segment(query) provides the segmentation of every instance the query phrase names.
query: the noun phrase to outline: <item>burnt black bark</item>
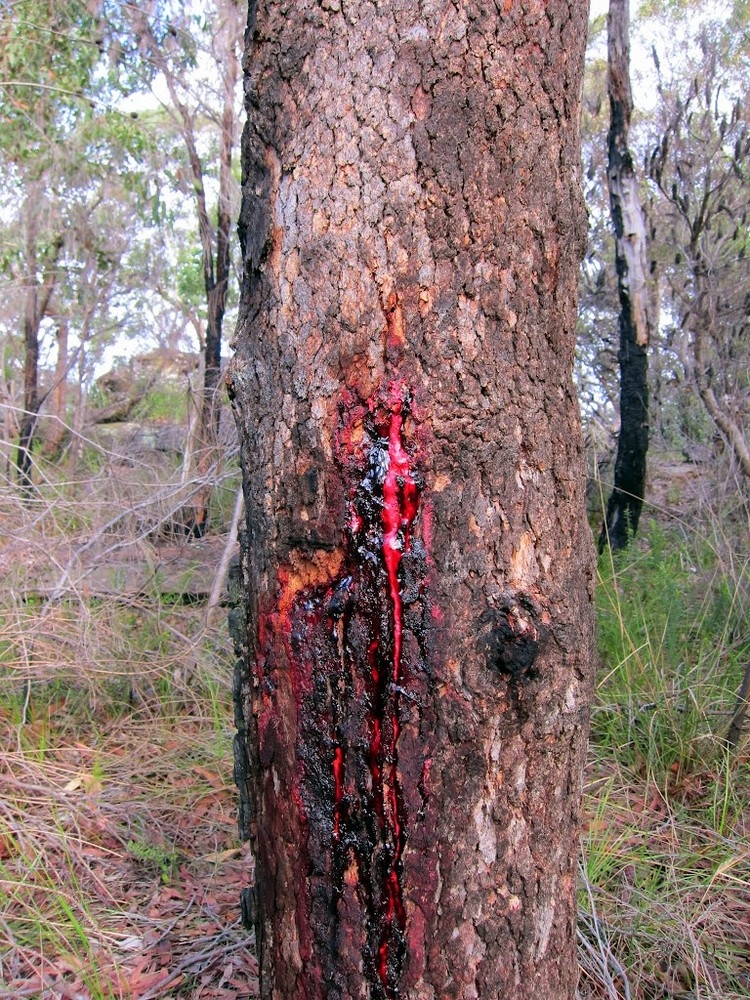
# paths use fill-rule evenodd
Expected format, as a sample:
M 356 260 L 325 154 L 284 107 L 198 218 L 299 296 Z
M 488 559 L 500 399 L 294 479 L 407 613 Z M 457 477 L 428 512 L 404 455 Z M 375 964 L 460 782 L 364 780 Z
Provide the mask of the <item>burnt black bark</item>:
M 620 343 L 618 357 L 620 372 L 620 424 L 613 490 L 608 501 L 605 521 L 599 539 L 600 553 L 608 545 L 617 550 L 625 548 L 636 533 L 645 495 L 649 430 L 648 355 L 650 328 L 646 251 L 646 230 L 644 213 L 640 204 L 633 159 L 628 145 L 632 105 L 629 71 L 629 0 L 611 0 L 608 27 L 610 126 L 608 140 L 608 174 L 612 221 L 615 234 L 615 249 L 620 309 L 619 323 Z
M 606 519 L 599 538 L 600 553 L 608 545 L 614 550 L 624 550 L 636 534 L 644 500 L 647 469 L 647 455 L 649 439 L 648 349 L 635 343 L 633 326 L 628 316 L 621 296 L 619 365 L 620 369 L 620 427 L 614 474 L 614 486 L 607 503 Z

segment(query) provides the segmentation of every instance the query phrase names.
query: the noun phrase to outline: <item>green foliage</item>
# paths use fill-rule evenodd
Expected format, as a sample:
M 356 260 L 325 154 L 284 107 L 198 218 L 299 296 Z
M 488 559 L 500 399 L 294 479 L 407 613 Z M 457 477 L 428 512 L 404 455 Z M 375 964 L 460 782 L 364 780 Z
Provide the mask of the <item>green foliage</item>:
M 123 31 L 118 5 L 106 3 L 94 4 L 80 0 L 59 3 L 54 0 L 21 0 L 0 8 L 0 94 L 0 158 L 13 163 L 31 180 L 41 180 L 49 170 L 54 170 L 58 187 L 62 179 L 81 173 L 103 177 L 121 168 L 123 150 L 129 157 L 141 158 L 150 139 L 137 119 L 114 110 L 119 94 L 104 54 L 113 32 Z
M 638 12 L 640 19 L 658 17 L 669 19 L 683 19 L 702 5 L 702 0 L 645 0 L 640 5 Z
M 729 26 L 732 31 L 739 31 L 746 30 L 750 22 L 750 0 L 733 0 L 731 12 L 730 16 L 728 20 Z
M 164 846 L 131 839 L 127 842 L 126 847 L 129 853 L 138 861 L 159 873 L 162 882 L 167 885 L 171 883 L 176 872 L 179 861 L 179 856 L 175 851 Z
M 187 398 L 184 386 L 165 378 L 152 387 L 138 408 L 137 413 L 138 418 L 143 420 L 166 421 L 180 423 L 184 423 L 187 417 Z
M 721 750 L 720 729 L 727 724 L 742 668 L 750 654 L 750 638 L 737 642 L 734 634 L 742 634 L 743 621 L 731 587 L 710 547 L 690 548 L 678 532 L 663 530 L 652 524 L 647 531 L 647 547 L 603 557 L 597 594 L 599 651 L 604 665 L 591 730 L 595 742 L 617 748 L 620 758 L 663 788 L 678 775 L 702 766 L 712 766 Z
M 49 0 L 19 0 L 11 6 L 4 4 L 0 10 L 0 36 L 2 40 L 0 63 L 0 147 L 23 163 L 42 157 L 46 160 L 54 156 L 57 145 L 65 141 L 91 109 L 87 97 L 95 67 L 100 55 L 96 40 L 96 19 L 85 2 L 75 0 L 62 4 Z
M 205 309 L 206 295 L 204 279 L 203 260 L 200 244 L 196 243 L 179 248 L 177 256 L 177 272 L 176 281 L 178 294 L 183 301 L 195 307 L 200 307 Z

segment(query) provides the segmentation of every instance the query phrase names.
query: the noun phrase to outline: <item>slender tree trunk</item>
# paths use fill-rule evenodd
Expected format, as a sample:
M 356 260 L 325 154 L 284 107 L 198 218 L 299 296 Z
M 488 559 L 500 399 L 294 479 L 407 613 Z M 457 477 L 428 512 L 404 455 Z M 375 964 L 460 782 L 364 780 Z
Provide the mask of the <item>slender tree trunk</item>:
M 36 193 L 32 187 L 26 206 L 27 226 L 25 246 L 25 300 L 22 326 L 24 345 L 24 393 L 23 412 L 19 425 L 19 438 L 16 459 L 19 486 L 27 490 L 32 487 L 32 449 L 41 401 L 39 386 L 39 358 L 40 350 L 39 335 L 42 322 L 48 311 L 51 299 L 57 283 L 57 263 L 63 244 L 63 237 L 57 237 L 43 256 L 40 264 L 37 242 L 38 236 Z
M 75 481 L 82 452 L 87 396 L 85 389 L 87 372 L 86 339 L 82 338 L 77 354 L 77 375 L 75 383 L 71 429 L 71 439 L 68 463 L 68 476 L 71 482 Z M 84 326 L 84 335 L 88 329 Z
M 15 399 L 15 386 L 11 379 L 6 378 L 5 374 L 9 369 L 6 363 L 6 358 L 11 357 L 13 353 L 7 341 L 3 339 L 0 343 L 0 363 L 3 373 L 3 380 L 0 384 L 0 403 L 3 415 L 3 440 L 7 443 L 14 441 L 18 435 L 18 425 L 16 414 L 20 408 Z M 15 455 L 11 449 L 3 448 L 4 463 L 3 476 L 8 484 L 11 480 L 13 472 Z
M 66 434 L 66 412 L 68 397 L 68 374 L 70 363 L 68 355 L 69 331 L 69 324 L 67 316 L 60 316 L 57 323 L 57 355 L 52 392 L 52 415 L 54 419 L 45 438 L 44 444 L 46 453 L 53 458 L 59 456 Z
M 195 469 L 195 455 L 201 435 L 201 420 L 203 412 L 203 396 L 205 388 L 205 355 L 201 353 L 198 358 L 198 365 L 195 375 L 195 382 L 188 376 L 187 401 L 187 410 L 188 414 L 186 438 L 181 473 L 181 484 L 185 485 L 190 481 Z
M 610 0 L 608 24 L 608 86 L 611 115 L 609 135 L 609 162 L 608 173 L 611 212 L 615 237 L 616 264 L 620 305 L 620 341 L 619 354 L 620 376 L 620 427 L 615 468 L 614 488 L 608 502 L 606 518 L 599 540 L 600 552 L 608 544 L 614 549 L 624 549 L 637 530 L 645 492 L 649 423 L 648 379 L 648 350 L 651 322 L 649 313 L 645 217 L 640 201 L 632 157 L 628 146 L 632 103 L 629 70 L 629 0 Z
M 31 488 L 32 444 L 36 427 L 39 405 L 39 382 L 38 375 L 39 353 L 39 325 L 37 305 L 38 293 L 35 285 L 27 289 L 27 297 L 23 323 L 24 351 L 24 391 L 23 412 L 20 420 L 17 459 L 18 479 L 19 485 L 26 489 Z
M 750 478 L 750 448 L 741 427 L 720 404 L 711 384 L 710 366 L 706 359 L 706 331 L 702 323 L 711 324 L 712 320 L 705 314 L 699 317 L 699 321 L 691 323 L 693 334 L 694 375 L 700 398 L 707 412 L 715 425 L 728 442 L 744 476 Z M 704 262 L 697 254 L 696 271 L 704 286 L 711 280 Z
M 190 508 L 184 512 L 186 532 L 200 538 L 208 528 L 213 475 L 211 471 L 218 459 L 218 435 L 221 411 L 221 352 L 223 325 L 227 304 L 231 259 L 231 164 L 237 136 L 237 118 L 235 110 L 235 94 L 240 75 L 240 67 L 237 52 L 241 28 L 241 6 L 239 0 L 221 0 L 214 6 L 217 21 L 215 58 L 222 77 L 223 99 L 219 139 L 219 186 L 216 225 L 212 223 L 206 195 L 204 162 L 199 151 L 195 128 L 198 111 L 190 109 L 181 98 L 175 71 L 156 40 L 145 9 L 133 6 L 130 17 L 136 36 L 147 40 L 151 56 L 164 78 L 174 110 L 174 116 L 184 140 L 192 179 L 202 256 L 202 266 L 207 309 L 207 324 L 204 348 L 204 376 L 199 433 L 197 440 L 195 474 L 204 483 L 194 494 Z
M 241 827 L 257 857 L 257 881 L 242 905 L 256 929 L 263 1000 L 447 1000 L 453 998 L 573 1000 L 576 988 L 575 907 L 580 791 L 592 677 L 591 539 L 585 516 L 581 429 L 572 381 L 577 274 L 586 228 L 578 179 L 580 93 L 588 4 L 563 0 L 499 3 L 400 0 L 397 4 L 265 1 L 249 8 L 241 232 L 245 271 L 236 351 L 227 377 L 240 431 L 246 508 L 242 562 L 244 606 L 231 620 L 238 643 L 236 773 L 241 795 Z
M 219 429 L 220 407 L 218 397 L 220 386 L 221 348 L 223 322 L 227 303 L 231 258 L 230 236 L 232 223 L 230 198 L 232 157 L 237 138 L 236 130 L 235 97 L 240 74 L 240 66 L 236 51 L 238 22 L 237 0 L 226 0 L 227 7 L 222 63 L 224 95 L 219 147 L 219 184 L 216 231 L 215 275 L 206 286 L 208 306 L 208 324 L 205 346 L 205 386 L 203 426 L 211 429 L 215 441 Z
M 231 221 L 230 191 L 232 154 L 236 143 L 236 130 L 234 101 L 240 70 L 233 37 L 229 38 L 225 47 L 224 71 L 224 103 L 221 125 L 219 160 L 219 188 L 216 233 L 216 251 L 209 268 L 203 267 L 208 308 L 208 316 L 204 355 L 204 383 L 197 470 L 199 476 L 207 480 L 205 487 L 198 492 L 194 506 L 192 533 L 200 536 L 204 534 L 208 526 L 211 487 L 208 472 L 218 453 L 218 439 L 221 409 L 221 351 L 223 323 L 227 302 L 231 257 L 230 243 Z M 206 257 L 204 248 L 204 266 Z

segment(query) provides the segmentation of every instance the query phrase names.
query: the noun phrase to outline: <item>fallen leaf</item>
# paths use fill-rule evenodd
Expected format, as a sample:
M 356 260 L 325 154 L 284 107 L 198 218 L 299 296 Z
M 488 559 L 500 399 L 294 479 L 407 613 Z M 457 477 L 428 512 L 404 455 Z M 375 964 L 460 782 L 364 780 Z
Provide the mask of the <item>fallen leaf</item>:
M 243 851 L 242 847 L 236 847 L 215 853 L 204 855 L 198 858 L 197 860 L 212 863 L 221 863 L 241 856 Z
M 223 791 L 227 786 L 226 782 L 223 776 L 217 772 L 201 766 L 199 765 L 194 765 L 192 769 L 194 773 L 196 773 L 205 778 L 212 787 Z
M 100 780 L 92 774 L 84 772 L 72 779 L 64 786 L 63 791 L 68 792 L 72 792 L 81 789 L 88 794 L 94 794 L 102 791 L 102 784 Z
M 131 936 L 122 940 L 119 944 L 119 949 L 126 951 L 139 951 L 143 946 L 143 939 L 138 936 Z

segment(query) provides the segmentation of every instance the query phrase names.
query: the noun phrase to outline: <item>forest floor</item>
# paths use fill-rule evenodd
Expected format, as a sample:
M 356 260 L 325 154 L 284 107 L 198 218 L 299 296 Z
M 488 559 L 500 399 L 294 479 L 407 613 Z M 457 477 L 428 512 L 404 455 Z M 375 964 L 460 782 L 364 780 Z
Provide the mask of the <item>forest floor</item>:
M 237 837 L 232 762 L 231 645 L 222 608 L 211 614 L 184 594 L 161 595 L 162 572 L 121 601 L 81 586 L 55 605 L 6 585 L 0 608 L 0 885 L 0 999 L 149 1000 L 176 997 L 229 1000 L 258 996 L 254 941 L 239 920 L 239 894 L 252 880 L 253 858 Z M 582 833 L 580 914 L 581 1000 L 735 1000 L 750 996 L 750 758 L 746 741 L 728 750 L 723 740 L 750 649 L 748 564 L 728 534 L 740 515 L 732 508 L 708 529 L 705 513 L 717 500 L 702 469 L 666 457 L 658 464 L 639 541 L 624 557 L 601 559 L 597 598 L 602 666 L 594 711 Z M 206 562 L 213 567 L 224 544 L 210 542 Z M 148 551 L 144 565 L 161 566 L 158 546 Z M 50 547 L 36 525 L 35 551 Z M 196 548 L 187 548 L 178 558 L 193 559 Z
M 0 996 L 75 999 L 190 997 L 206 1000 L 231 1000 L 258 995 L 252 936 L 239 923 L 239 896 L 252 879 L 253 859 L 237 836 L 235 790 L 232 777 L 229 657 L 226 653 L 226 677 L 200 678 L 198 663 L 189 671 L 171 661 L 171 677 L 154 657 L 146 669 L 111 686 L 61 682 L 33 682 L 0 705 L 0 739 L 5 749 L 0 762 Z M 195 608 L 164 613 L 164 626 L 189 631 Z M 202 646 L 227 639 L 220 629 L 214 638 L 200 626 Z

